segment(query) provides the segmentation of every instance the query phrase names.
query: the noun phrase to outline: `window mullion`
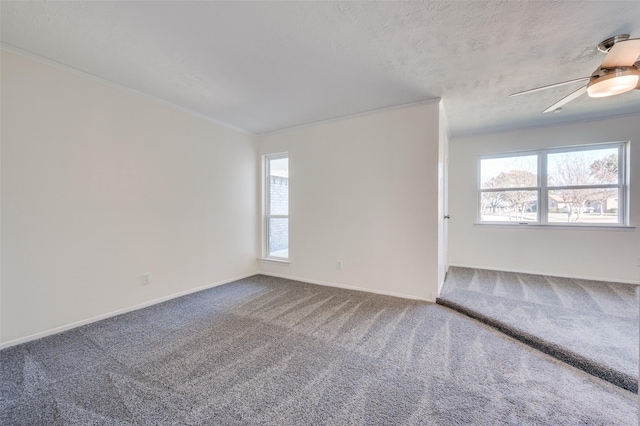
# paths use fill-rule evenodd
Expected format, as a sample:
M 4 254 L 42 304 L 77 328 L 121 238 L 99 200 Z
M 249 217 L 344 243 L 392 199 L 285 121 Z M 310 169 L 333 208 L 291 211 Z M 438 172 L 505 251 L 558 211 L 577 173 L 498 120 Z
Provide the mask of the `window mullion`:
M 537 191 L 539 187 L 535 186 L 537 187 L 516 187 L 494 188 L 490 188 L 480 189 L 480 192 L 498 192 L 519 191 Z
M 547 189 L 554 190 L 572 190 L 577 189 L 575 190 L 584 189 L 616 189 L 620 187 L 620 184 L 605 184 L 601 185 L 578 185 L 556 186 L 552 186 Z

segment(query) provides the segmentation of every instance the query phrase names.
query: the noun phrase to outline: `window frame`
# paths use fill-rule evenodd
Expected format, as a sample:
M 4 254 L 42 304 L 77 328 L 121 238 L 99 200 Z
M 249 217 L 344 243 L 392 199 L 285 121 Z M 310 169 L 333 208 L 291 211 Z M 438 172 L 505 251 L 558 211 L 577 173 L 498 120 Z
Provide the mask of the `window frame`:
M 263 230 L 262 234 L 263 238 L 262 251 L 262 259 L 280 262 L 289 262 L 290 258 L 289 235 L 287 232 L 287 245 L 289 252 L 287 257 L 277 256 L 270 255 L 269 247 L 270 239 L 269 229 L 270 219 L 286 219 L 289 225 L 289 210 L 287 207 L 287 215 L 279 215 L 271 214 L 270 191 L 271 186 L 270 179 L 271 172 L 270 167 L 272 160 L 286 159 L 290 159 L 288 152 L 282 152 L 263 156 L 263 194 Z M 290 190 L 288 186 L 287 200 L 289 200 L 290 194 Z
M 594 227 L 598 228 L 629 227 L 629 214 L 628 210 L 629 202 L 628 177 L 629 179 L 628 160 L 629 141 L 610 142 L 521 151 L 483 155 L 477 156 L 477 211 L 476 224 L 485 225 L 502 225 L 515 226 L 520 225 L 562 227 Z M 618 153 L 618 184 L 579 185 L 549 185 L 548 178 L 548 156 L 552 154 L 598 150 L 617 147 Z M 618 196 L 618 214 L 616 223 L 566 222 L 553 222 L 548 220 L 549 210 L 549 192 L 554 190 L 573 189 L 600 189 L 617 188 Z M 530 187 L 482 188 L 482 160 L 516 157 L 533 156 L 537 156 L 537 187 Z M 537 191 L 537 204 L 536 221 L 482 221 L 482 194 L 488 192 L 520 191 Z
M 477 213 L 477 223 L 486 224 L 539 224 L 541 220 L 541 210 L 540 206 L 541 194 L 540 188 L 541 184 L 541 171 L 540 150 L 530 151 L 525 151 L 483 155 L 478 157 L 477 178 L 477 190 L 478 194 Z M 482 188 L 482 173 L 481 164 L 482 160 L 517 157 L 524 157 L 527 156 L 537 156 L 537 162 L 536 170 L 537 174 L 537 186 L 533 187 L 516 187 L 494 188 Z M 504 192 L 507 191 L 536 191 L 538 203 L 537 203 L 536 222 L 524 221 L 519 222 L 509 221 L 482 221 L 482 193 L 487 192 Z

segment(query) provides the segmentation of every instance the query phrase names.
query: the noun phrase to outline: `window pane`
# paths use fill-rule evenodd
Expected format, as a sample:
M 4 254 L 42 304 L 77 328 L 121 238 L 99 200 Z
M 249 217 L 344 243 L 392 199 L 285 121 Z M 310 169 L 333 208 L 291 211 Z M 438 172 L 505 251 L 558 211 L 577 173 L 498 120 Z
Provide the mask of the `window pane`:
M 538 206 L 537 191 L 497 191 L 495 192 L 483 192 L 481 195 L 481 221 L 492 221 L 507 222 L 511 221 L 520 222 L 536 222 Z
M 270 218 L 268 221 L 268 233 L 269 239 L 268 256 L 288 258 L 289 245 L 288 236 L 288 218 Z
M 572 186 L 585 185 L 618 184 L 618 148 L 601 149 L 584 151 L 577 151 L 549 154 L 547 162 L 548 172 L 548 186 Z
M 615 224 L 618 223 L 618 189 L 573 189 L 569 190 L 549 190 L 549 208 L 548 221 L 551 222 L 604 224 L 611 223 Z
M 288 158 L 270 160 L 269 167 L 270 174 L 269 179 L 270 179 L 269 186 L 270 215 L 288 215 L 288 197 L 289 193 L 288 186 L 289 182 L 288 175 Z
M 529 155 L 527 156 L 510 157 L 487 159 L 482 159 L 480 163 L 481 171 L 481 188 L 505 188 L 528 187 L 537 187 L 537 155 Z

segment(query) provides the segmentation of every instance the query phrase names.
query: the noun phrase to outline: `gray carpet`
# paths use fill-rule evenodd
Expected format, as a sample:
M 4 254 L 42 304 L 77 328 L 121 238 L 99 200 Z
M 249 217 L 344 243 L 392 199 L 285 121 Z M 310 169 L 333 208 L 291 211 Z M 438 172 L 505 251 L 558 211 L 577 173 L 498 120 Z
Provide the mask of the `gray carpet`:
M 463 315 L 438 305 L 319 286 L 262 276 L 256 276 L 1 351 L 1 424 L 7 425 L 107 424 L 111 425 L 206 424 L 340 425 L 417 424 L 448 425 L 465 424 L 492 425 L 499 424 L 636 425 L 638 416 L 636 395 L 554 359 Z
M 506 333 L 561 360 L 628 390 L 638 393 L 639 325 L 638 286 L 619 283 L 612 283 L 456 267 L 450 267 L 438 304 L 450 307 L 497 328 Z

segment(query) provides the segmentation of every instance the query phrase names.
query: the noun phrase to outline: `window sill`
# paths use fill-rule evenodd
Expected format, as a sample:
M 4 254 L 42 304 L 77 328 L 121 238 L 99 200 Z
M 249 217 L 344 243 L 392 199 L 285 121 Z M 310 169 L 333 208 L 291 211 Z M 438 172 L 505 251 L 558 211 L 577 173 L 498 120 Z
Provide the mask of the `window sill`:
M 479 227 L 500 228 L 512 228 L 516 227 L 521 228 L 532 228 L 550 229 L 573 230 L 579 230 L 612 231 L 633 231 L 637 227 L 626 225 L 603 225 L 581 224 L 568 225 L 564 224 L 548 224 L 526 223 L 507 223 L 503 222 L 499 223 L 495 223 L 475 222 L 474 225 Z
M 258 261 L 269 262 L 284 264 L 289 265 L 290 263 L 290 261 L 286 259 L 282 259 L 270 258 L 260 257 L 262 258 L 258 258 Z

